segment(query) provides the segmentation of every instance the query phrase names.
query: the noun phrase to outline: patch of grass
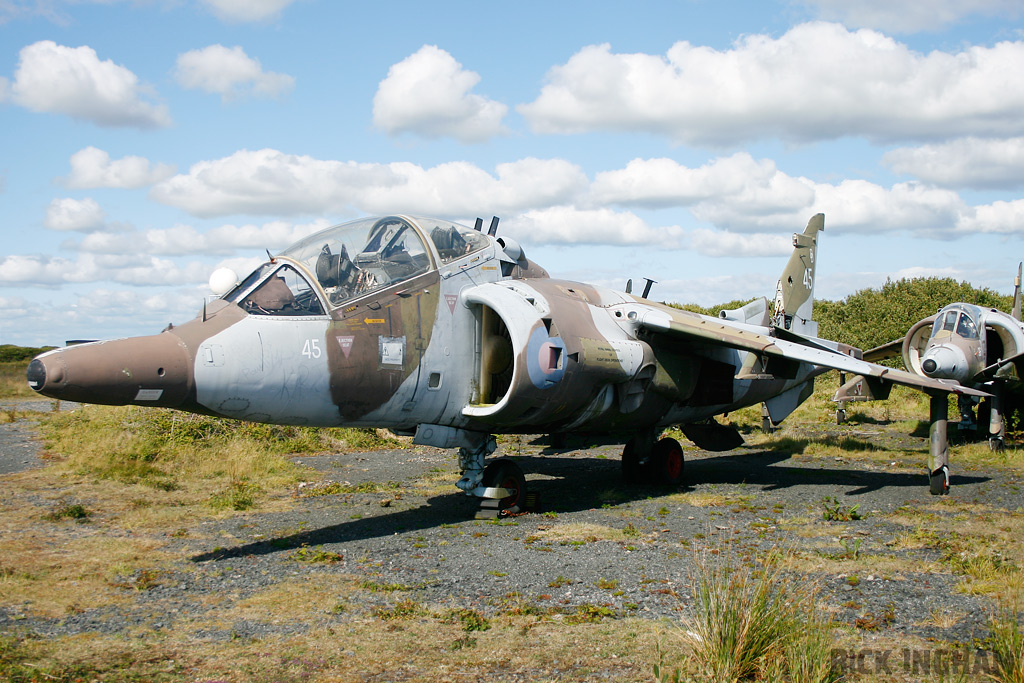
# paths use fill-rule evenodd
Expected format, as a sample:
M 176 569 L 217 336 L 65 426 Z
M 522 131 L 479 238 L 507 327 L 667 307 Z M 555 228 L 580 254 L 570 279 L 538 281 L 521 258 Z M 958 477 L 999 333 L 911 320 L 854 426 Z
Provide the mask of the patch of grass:
M 209 506 L 215 510 L 227 510 L 242 511 L 251 509 L 255 507 L 257 497 L 260 492 L 260 486 L 244 481 L 233 481 L 226 488 L 212 496 L 209 500 Z
M 378 607 L 373 610 L 373 615 L 384 621 L 398 620 L 403 619 L 411 619 L 426 614 L 426 612 L 420 604 L 411 598 L 407 598 L 390 607 Z
M 83 523 L 88 522 L 92 512 L 87 509 L 81 504 L 64 502 L 62 501 L 55 506 L 52 511 L 44 515 L 44 519 L 51 521 L 59 521 L 68 519 Z
M 466 608 L 452 609 L 445 615 L 444 620 L 448 623 L 458 623 L 462 625 L 462 630 L 468 633 L 473 632 L 480 632 L 489 630 L 491 627 L 490 623 L 485 617 L 475 610 Z
M 366 428 L 343 428 L 336 431 L 336 435 L 349 449 L 370 451 L 377 450 L 388 450 L 406 448 L 410 446 L 408 440 L 402 441 L 386 429 Z
M 695 557 L 692 581 L 694 593 L 694 615 L 684 622 L 681 638 L 690 648 L 689 660 L 701 680 L 737 681 L 755 677 L 767 680 L 815 681 L 821 683 L 838 680 L 838 674 L 832 670 L 830 655 L 832 644 L 831 623 L 816 603 L 815 595 L 802 578 L 790 578 L 783 574 L 778 554 L 774 552 L 765 558 L 760 567 L 737 563 L 728 557 L 717 563 L 702 554 Z
M 537 540 L 562 544 L 581 544 L 602 541 L 623 541 L 630 537 L 628 531 L 590 523 L 566 523 L 553 525 L 549 528 L 539 530 L 532 536 Z
M 565 616 L 564 622 L 571 624 L 577 624 L 598 623 L 607 618 L 615 618 L 619 616 L 618 610 L 608 605 L 598 605 L 587 603 L 577 607 L 575 611 Z
M 297 482 L 301 470 L 283 456 L 298 449 L 321 451 L 333 442 L 327 430 L 251 424 L 186 414 L 160 408 L 85 406 L 72 412 L 40 414 L 40 429 L 47 448 L 53 472 L 60 475 L 83 477 L 95 483 L 112 482 L 103 492 L 104 500 L 146 498 L 153 503 L 148 507 L 131 506 L 134 519 L 147 524 L 164 517 L 194 514 L 195 504 L 221 511 L 246 511 L 267 500 L 266 492 L 283 491 Z M 142 496 L 135 485 L 176 496 L 148 495 Z M 118 503 L 111 502 L 112 513 L 118 512 Z
M 169 657 L 167 653 L 146 648 L 121 644 L 99 650 L 86 656 L 62 661 L 56 658 L 57 653 L 51 643 L 30 639 L 0 634 L 0 680 L 16 683 L 44 683 L 50 681 L 74 682 L 79 681 L 115 681 L 119 683 L 162 683 L 181 680 L 185 670 L 195 663 L 182 653 Z
M 310 497 L 345 494 L 364 493 L 376 493 L 399 490 L 402 485 L 393 481 L 383 483 L 373 482 L 362 482 L 354 485 L 348 482 L 330 482 L 318 483 L 310 486 L 304 486 L 301 491 L 301 497 Z
M 130 576 L 121 580 L 112 582 L 111 585 L 117 588 L 124 588 L 139 591 L 145 591 L 150 590 L 160 585 L 160 573 L 152 569 L 142 569 L 135 572 Z
M 1024 683 L 1024 633 L 1019 622 L 1020 613 L 1017 604 L 1003 602 L 999 607 L 991 622 L 991 633 L 989 641 L 994 655 L 996 672 L 995 679 L 1003 683 Z
M 29 398 L 40 396 L 27 384 L 26 373 L 29 361 L 37 353 L 33 353 L 27 359 L 19 360 L 0 361 L 0 398 L 7 399 Z M 34 352 L 41 352 L 41 349 L 30 349 Z M 0 353 L 2 353 L 3 347 L 8 345 L 0 345 Z
M 343 561 L 343 556 L 338 553 L 324 550 L 320 545 L 313 548 L 306 546 L 302 546 L 288 555 L 288 559 L 300 562 L 313 563 L 324 563 L 331 564 Z

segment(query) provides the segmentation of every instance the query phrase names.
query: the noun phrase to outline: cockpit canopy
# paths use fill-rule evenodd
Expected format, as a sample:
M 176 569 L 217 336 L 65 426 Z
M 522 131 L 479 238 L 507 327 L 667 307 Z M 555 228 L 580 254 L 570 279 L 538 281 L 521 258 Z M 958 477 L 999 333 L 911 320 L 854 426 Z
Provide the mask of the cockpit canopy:
M 468 227 L 440 219 L 389 216 L 359 219 L 325 229 L 288 247 L 279 256 L 300 263 L 316 278 L 327 297 L 329 306 L 333 308 L 378 290 L 415 277 L 488 246 L 488 238 Z M 223 298 L 241 304 L 251 314 L 288 315 L 316 315 L 324 313 L 312 288 L 292 266 L 271 263 L 262 266 Z M 275 268 L 277 273 L 250 292 L 252 287 Z M 433 252 L 424 241 L 427 237 L 433 245 Z
M 932 338 L 945 334 L 947 336 L 954 333 L 963 338 L 971 340 L 980 338 L 975 316 L 963 307 L 958 306 L 945 308 L 938 314 L 932 328 Z

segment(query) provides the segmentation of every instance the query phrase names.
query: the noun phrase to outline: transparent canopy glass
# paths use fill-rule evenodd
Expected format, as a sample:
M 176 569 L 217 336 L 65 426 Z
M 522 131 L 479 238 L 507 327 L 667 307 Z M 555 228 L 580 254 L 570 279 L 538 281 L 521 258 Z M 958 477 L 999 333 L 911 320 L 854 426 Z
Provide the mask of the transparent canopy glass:
M 279 254 L 302 263 L 314 274 L 334 307 L 349 300 L 427 272 L 435 267 L 434 259 L 420 234 L 428 235 L 435 246 L 442 263 L 447 263 L 487 246 L 487 238 L 473 229 L 443 220 L 391 216 L 382 218 L 364 218 L 329 228 L 304 239 Z

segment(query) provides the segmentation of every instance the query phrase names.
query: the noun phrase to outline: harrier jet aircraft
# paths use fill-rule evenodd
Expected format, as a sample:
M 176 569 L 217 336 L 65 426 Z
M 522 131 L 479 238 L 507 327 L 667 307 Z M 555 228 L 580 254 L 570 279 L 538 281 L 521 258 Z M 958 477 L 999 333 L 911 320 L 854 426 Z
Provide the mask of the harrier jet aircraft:
M 825 221 L 820 213 L 793 240 L 794 250 L 780 282 L 772 316 L 765 297 L 714 318 L 672 308 L 626 292 L 551 278 L 512 238 L 495 236 L 497 218 L 487 233 L 443 220 L 405 216 L 360 219 L 324 230 L 289 247 L 238 282 L 232 274 L 222 296 L 203 306 L 196 318 L 155 335 L 70 346 L 38 356 L 28 368 L 28 383 L 39 393 L 59 399 L 101 404 L 159 406 L 250 421 L 295 425 L 384 427 L 434 447 L 458 448 L 462 476 L 457 486 L 469 495 L 497 501 L 501 509 L 513 509 L 524 502 L 525 477 L 513 460 L 484 461 L 496 449 L 495 433 L 598 433 L 622 436 L 624 476 L 674 486 L 683 480 L 684 456 L 678 441 L 658 438 L 665 427 L 678 424 L 699 447 L 724 451 L 743 443 L 737 431 L 714 422 L 714 416 L 763 402 L 773 423 L 780 422 L 811 394 L 814 377 L 832 368 L 936 392 L 978 393 L 958 385 L 864 362 L 853 347 L 817 338 L 812 315 L 817 236 Z
M 901 355 L 906 368 L 920 377 L 954 381 L 989 393 L 990 397 L 982 400 L 978 413 L 978 422 L 986 425 L 987 437 L 991 450 L 1001 450 L 1005 437 L 1004 415 L 1008 403 L 1019 403 L 1024 393 L 1024 326 L 1021 320 L 1021 269 L 1020 265 L 1015 281 L 1014 302 L 1011 314 L 962 302 L 947 304 L 938 313 L 914 324 L 905 336 L 866 352 L 863 358 L 873 361 Z M 962 393 L 959 400 L 961 430 L 977 428 L 974 419 L 974 398 Z M 863 400 L 875 397 L 854 396 L 853 400 Z

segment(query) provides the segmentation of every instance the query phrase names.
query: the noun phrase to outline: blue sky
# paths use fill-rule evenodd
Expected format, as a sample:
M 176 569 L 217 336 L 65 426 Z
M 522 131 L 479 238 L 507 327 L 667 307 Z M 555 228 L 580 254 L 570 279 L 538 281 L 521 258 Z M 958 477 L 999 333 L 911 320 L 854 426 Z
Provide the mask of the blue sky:
M 678 0 L 671 2 L 355 3 L 321 0 L 0 0 L 0 343 L 33 345 L 151 333 L 193 317 L 201 307 L 211 271 L 225 265 L 244 275 L 262 259 L 315 230 L 356 217 L 384 213 L 434 215 L 470 224 L 475 217 L 501 216 L 501 229 L 555 276 L 622 288 L 627 279 L 655 278 L 654 298 L 707 305 L 773 293 L 794 233 L 817 211 L 827 216 L 819 253 L 817 297 L 834 299 L 902 277 L 944 275 L 1009 294 L 1020 259 L 1024 221 L 1024 8 L 1018 0 L 793 0 L 737 2 Z

